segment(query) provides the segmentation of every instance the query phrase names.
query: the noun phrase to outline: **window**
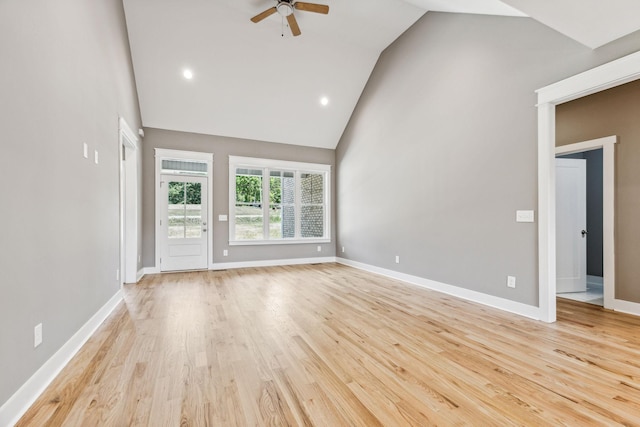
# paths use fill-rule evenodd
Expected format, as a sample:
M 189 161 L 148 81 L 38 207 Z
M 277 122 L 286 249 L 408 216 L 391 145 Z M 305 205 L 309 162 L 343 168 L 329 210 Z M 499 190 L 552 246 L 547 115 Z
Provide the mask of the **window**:
M 230 190 L 230 244 L 256 244 L 330 242 L 330 211 L 329 207 L 330 171 L 329 165 L 292 162 L 229 156 Z

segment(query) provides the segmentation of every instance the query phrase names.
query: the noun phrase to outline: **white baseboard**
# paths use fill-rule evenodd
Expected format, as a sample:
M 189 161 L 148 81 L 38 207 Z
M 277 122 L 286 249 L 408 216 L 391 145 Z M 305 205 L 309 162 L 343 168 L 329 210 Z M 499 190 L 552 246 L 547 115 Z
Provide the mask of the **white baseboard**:
M 336 257 L 316 257 L 312 258 L 281 259 L 277 260 L 250 261 L 242 262 L 216 263 L 210 264 L 209 269 L 214 270 L 235 269 L 240 268 L 261 267 L 295 265 L 310 264 L 323 263 L 329 263 L 336 262 Z
M 140 281 L 145 275 L 145 269 L 143 268 L 139 270 L 138 270 L 136 278 L 136 283 Z
M 249 261 L 239 262 L 217 263 L 210 263 L 208 269 L 209 270 L 220 270 L 244 268 L 277 266 L 296 265 L 337 262 L 335 257 L 316 257 L 314 258 L 305 258 L 287 259 L 267 260 Z M 156 274 L 161 273 L 160 269 L 156 267 L 147 267 L 142 269 L 143 275 Z
M 623 300 L 615 299 L 614 298 L 612 308 L 615 311 L 633 315 L 640 316 L 640 304 L 638 303 Z
M 153 274 L 158 274 L 161 272 L 160 269 L 154 266 L 155 267 L 146 267 L 142 269 L 143 275 L 143 276 Z
M 541 315 L 539 307 L 529 305 L 489 295 L 479 292 L 435 281 L 370 265 L 338 257 L 336 262 L 353 267 L 402 281 L 432 290 L 440 292 L 463 299 L 495 308 L 526 317 L 537 320 L 541 320 Z
M 13 426 L 22 416 L 68 363 L 116 307 L 123 298 L 122 290 L 118 290 L 116 294 L 101 308 L 49 359 L 21 386 L 19 390 L 0 407 L 0 426 Z

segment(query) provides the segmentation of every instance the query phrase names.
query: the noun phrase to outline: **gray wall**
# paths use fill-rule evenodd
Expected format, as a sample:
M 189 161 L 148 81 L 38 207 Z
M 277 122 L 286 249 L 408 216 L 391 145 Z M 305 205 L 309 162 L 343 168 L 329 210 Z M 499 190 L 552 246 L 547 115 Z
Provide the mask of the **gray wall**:
M 335 243 L 320 244 L 322 251 L 317 253 L 317 244 L 291 244 L 247 246 L 229 246 L 228 222 L 219 222 L 217 219 L 220 214 L 229 214 L 229 155 L 264 158 L 291 161 L 319 163 L 332 165 L 332 174 L 335 169 L 335 151 L 331 150 L 290 145 L 261 142 L 249 140 L 146 128 L 143 155 L 143 263 L 145 267 L 155 267 L 155 167 L 154 148 L 174 149 L 214 153 L 213 178 L 213 262 L 219 263 L 319 257 L 335 256 Z M 332 242 L 335 242 L 335 179 L 332 179 L 333 194 L 332 209 Z M 224 249 L 228 249 L 228 257 L 222 257 Z
M 532 305 L 538 306 L 537 247 L 537 224 L 515 223 L 516 209 L 537 209 L 537 132 L 536 89 L 637 50 L 640 46 L 639 34 L 593 51 L 528 18 L 461 15 L 429 12 L 382 53 L 337 149 L 338 209 L 338 248 L 345 246 L 345 258 L 434 280 Z M 517 276 L 517 288 L 506 287 L 506 275 Z M 400 255 L 401 264 L 395 264 L 395 255 Z
M 0 4 L 0 126 L 2 132 L 2 155 L 0 159 L 0 179 L 3 183 L 0 214 L 0 264 L 2 294 L 0 298 L 0 406 L 47 360 L 119 290 L 116 271 L 119 266 L 119 168 L 118 115 L 123 116 L 134 129 L 141 126 L 121 0 L 28 0 L 2 0 Z M 43 325 L 43 345 L 33 349 L 33 327 L 41 321 Z M 82 142 L 89 143 L 91 159 L 83 159 Z M 91 161 L 94 149 L 99 150 L 99 166 Z
M 586 200 L 586 209 L 588 237 L 587 240 L 587 274 L 595 276 L 603 277 L 603 162 L 603 150 L 599 149 L 580 153 L 558 156 L 558 158 L 565 158 L 582 159 L 586 160 L 586 187 L 587 191 Z

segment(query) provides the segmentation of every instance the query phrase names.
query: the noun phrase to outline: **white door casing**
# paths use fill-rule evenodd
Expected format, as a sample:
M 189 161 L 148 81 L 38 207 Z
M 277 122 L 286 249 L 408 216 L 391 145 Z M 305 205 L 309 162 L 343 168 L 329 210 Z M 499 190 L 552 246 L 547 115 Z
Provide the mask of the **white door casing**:
M 162 165 L 164 160 L 174 160 L 191 162 L 206 163 L 206 169 L 207 173 L 206 177 L 199 176 L 206 179 L 206 204 L 206 225 L 207 229 L 206 234 L 206 266 L 197 268 L 211 268 L 212 262 L 211 258 L 213 241 L 212 240 L 212 214 L 213 212 L 211 191 L 213 187 L 213 161 L 214 157 L 213 153 L 198 152 L 158 148 L 154 148 L 156 165 L 155 170 L 155 225 L 155 266 L 144 270 L 148 273 L 157 273 L 168 270 L 161 268 L 161 257 L 163 242 L 162 220 L 164 215 L 162 206 L 164 198 L 162 194 L 160 183 L 163 175 L 162 170 Z
M 586 159 L 573 159 L 557 158 L 556 163 L 556 274 L 557 278 L 556 287 L 556 293 L 586 292 L 586 277 L 587 273 L 586 258 L 587 235 L 586 224 Z
M 119 118 L 120 160 L 120 251 L 121 255 L 120 268 L 120 283 L 136 283 L 138 279 L 138 221 L 139 217 L 138 202 L 138 160 L 139 152 L 138 147 L 139 139 L 123 118 Z
M 640 51 L 639 51 L 552 84 L 537 90 L 538 126 L 538 243 L 539 253 L 538 260 L 539 282 L 539 318 L 546 322 L 556 322 L 555 227 L 555 172 L 554 161 L 556 152 L 555 129 L 555 106 L 567 102 L 636 80 L 640 79 Z M 635 314 L 640 314 L 640 304 L 615 299 L 615 280 L 613 212 L 613 191 L 607 192 L 608 180 L 613 187 L 613 146 L 614 142 L 599 145 L 604 147 L 603 156 L 604 192 L 603 226 L 604 286 L 604 307 Z M 607 173 L 607 166 L 610 162 L 611 166 Z
M 208 216 L 207 177 L 162 175 L 160 186 L 162 217 L 160 225 L 161 231 L 161 271 L 170 271 L 204 269 L 208 268 Z M 190 196 L 192 189 L 197 189 L 198 197 Z M 170 193 L 173 193 L 173 199 L 180 199 L 180 202 L 170 202 Z

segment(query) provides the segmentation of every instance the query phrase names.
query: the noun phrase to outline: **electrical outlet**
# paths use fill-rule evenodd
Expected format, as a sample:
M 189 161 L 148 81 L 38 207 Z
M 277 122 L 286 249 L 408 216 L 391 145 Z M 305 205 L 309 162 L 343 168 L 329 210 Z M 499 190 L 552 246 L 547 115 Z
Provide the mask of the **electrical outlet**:
M 400 259 L 399 255 L 396 255 L 395 259 L 395 263 L 399 263 L 398 264 L 400 263 Z
M 341 249 L 342 253 L 346 252 L 345 251 L 345 247 L 343 245 Z
M 224 257 L 228 256 L 228 250 L 226 249 L 224 250 L 223 251 L 223 256 L 226 256 Z
M 94 150 L 94 161 L 96 165 L 99 164 L 99 154 L 97 150 Z
M 139 254 L 138 257 L 138 263 L 142 262 L 141 261 L 141 254 Z
M 321 252 L 322 250 L 322 248 L 319 244 L 317 247 L 317 252 Z
M 118 269 L 116 269 L 116 280 L 120 280 L 120 270 Z
M 507 287 L 511 288 L 515 288 L 516 286 L 516 277 L 514 276 L 507 276 Z
M 86 159 L 88 159 L 88 145 L 87 143 L 83 143 L 83 157 Z
M 42 344 L 43 339 L 42 322 L 34 327 L 34 348 L 35 348 Z

